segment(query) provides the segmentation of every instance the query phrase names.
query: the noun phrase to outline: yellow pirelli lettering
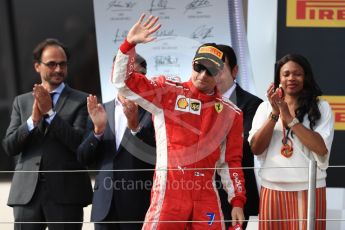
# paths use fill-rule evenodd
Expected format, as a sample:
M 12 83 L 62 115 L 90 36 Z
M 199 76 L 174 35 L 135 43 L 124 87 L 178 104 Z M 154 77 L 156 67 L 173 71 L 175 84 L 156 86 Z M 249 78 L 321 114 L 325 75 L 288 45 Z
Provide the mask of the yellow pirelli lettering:
M 222 59 L 223 53 L 224 52 L 222 52 L 218 49 L 214 47 L 210 46 L 203 46 L 205 47 L 201 47 L 199 50 L 199 53 L 208 53 L 213 55 L 219 58 L 220 59 Z
M 287 27 L 345 27 L 345 0 L 287 0 Z
M 323 99 L 329 102 L 333 112 L 335 121 L 335 130 L 345 130 L 345 96 L 322 96 Z

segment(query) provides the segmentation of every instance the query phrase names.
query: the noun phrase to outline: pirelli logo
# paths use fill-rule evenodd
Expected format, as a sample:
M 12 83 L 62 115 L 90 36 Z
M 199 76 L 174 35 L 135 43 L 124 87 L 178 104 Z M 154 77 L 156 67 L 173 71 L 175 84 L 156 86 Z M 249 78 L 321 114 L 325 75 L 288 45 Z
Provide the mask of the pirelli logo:
M 212 54 L 220 59 L 222 59 L 223 53 L 224 52 L 222 52 L 218 49 L 214 48 L 216 47 L 209 46 L 205 46 L 200 48 L 198 53 L 207 53 Z
M 287 27 L 345 27 L 345 0 L 287 0 Z
M 335 130 L 345 130 L 345 96 L 322 96 L 323 99 L 329 102 L 333 112 L 335 121 Z

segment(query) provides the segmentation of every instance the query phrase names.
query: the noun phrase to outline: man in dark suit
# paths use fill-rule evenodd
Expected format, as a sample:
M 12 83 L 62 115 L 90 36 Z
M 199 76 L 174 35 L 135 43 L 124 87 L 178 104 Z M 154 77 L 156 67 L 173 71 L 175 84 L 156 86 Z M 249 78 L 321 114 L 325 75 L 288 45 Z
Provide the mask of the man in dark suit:
M 103 106 L 98 104 L 96 96 L 89 95 L 88 100 L 88 110 L 90 118 L 88 124 L 89 132 L 83 142 L 78 149 L 78 157 L 81 162 L 86 165 L 90 165 L 96 162 L 100 170 L 96 177 L 95 182 L 91 216 L 91 221 L 96 222 L 103 222 L 107 221 L 120 222 L 131 222 L 136 221 L 139 223 L 95 223 L 95 230 L 137 230 L 141 229 L 144 218 L 150 202 L 150 191 L 152 184 L 153 171 L 155 159 L 155 145 L 154 132 L 151 114 L 147 112 L 130 101 L 120 95 Z M 146 74 L 146 61 L 137 55 L 133 70 Z
M 234 51 L 231 46 L 223 45 L 218 45 L 219 49 L 225 54 L 225 63 L 222 75 L 218 81 L 217 86 L 223 96 L 228 98 L 242 110 L 244 119 L 244 137 L 243 152 L 242 167 L 254 167 L 254 156 L 250 149 L 249 143 L 247 141 L 253 118 L 258 107 L 262 101 L 260 98 L 242 89 L 236 81 L 236 78 L 238 71 L 237 59 Z M 253 169 L 244 169 L 245 184 L 247 201 L 244 210 L 246 220 L 248 220 L 249 216 L 254 216 L 258 215 L 259 197 L 255 175 Z M 225 220 L 231 220 L 230 212 L 231 208 L 227 200 L 227 196 L 223 189 L 219 190 Z M 244 230 L 248 222 L 244 222 L 243 226 Z M 225 225 L 230 227 L 230 221 Z
M 35 84 L 32 92 L 17 96 L 14 101 L 10 124 L 3 140 L 3 146 L 7 154 L 18 157 L 9 195 L 8 205 L 13 207 L 15 222 L 79 222 L 81 223 L 67 224 L 63 223 L 15 224 L 15 229 L 28 230 L 44 230 L 47 225 L 49 229 L 81 229 L 83 218 L 83 208 L 92 202 L 92 189 L 90 179 L 87 172 L 62 172 L 66 170 L 84 170 L 85 168 L 78 162 L 76 152 L 77 148 L 81 142 L 87 118 L 86 99 L 86 94 L 71 88 L 63 82 L 67 75 L 67 66 L 69 55 L 64 45 L 55 39 L 46 39 L 37 45 L 33 52 L 34 60 L 34 67 L 41 79 L 41 84 Z

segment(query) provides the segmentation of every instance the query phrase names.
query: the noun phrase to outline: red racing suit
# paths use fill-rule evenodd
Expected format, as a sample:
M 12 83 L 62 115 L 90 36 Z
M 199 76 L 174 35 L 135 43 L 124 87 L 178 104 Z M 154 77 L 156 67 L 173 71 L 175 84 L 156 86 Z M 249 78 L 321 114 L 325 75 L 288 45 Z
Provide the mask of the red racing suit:
M 149 80 L 143 75 L 133 71 L 135 52 L 135 46 L 125 41 L 120 47 L 113 67 L 112 80 L 119 91 L 129 99 L 133 100 L 153 114 L 156 137 L 157 160 L 151 196 L 151 203 L 145 218 L 143 229 L 162 229 L 166 230 L 173 229 L 225 229 L 219 198 L 214 178 L 216 169 L 221 177 L 223 187 L 228 193 L 228 199 L 233 207 L 243 207 L 246 200 L 243 172 L 241 168 L 243 135 L 243 119 L 242 112 L 233 104 L 229 101 L 224 101 L 216 89 L 214 95 L 208 95 L 200 92 L 191 81 L 182 83 L 167 80 L 167 78 L 162 76 Z

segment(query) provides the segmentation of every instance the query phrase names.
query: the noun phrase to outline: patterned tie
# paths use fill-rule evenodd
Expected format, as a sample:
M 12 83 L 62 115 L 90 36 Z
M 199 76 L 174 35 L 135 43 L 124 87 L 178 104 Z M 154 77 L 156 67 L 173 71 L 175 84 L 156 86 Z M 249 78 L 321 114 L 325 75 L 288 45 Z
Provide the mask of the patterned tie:
M 58 93 L 54 92 L 51 92 L 53 93 L 50 93 L 50 95 L 52 103 L 52 109 L 54 109 L 54 95 Z

